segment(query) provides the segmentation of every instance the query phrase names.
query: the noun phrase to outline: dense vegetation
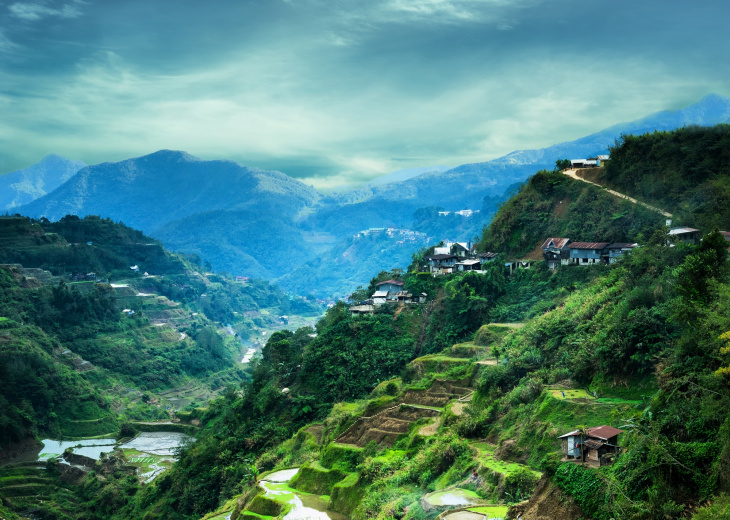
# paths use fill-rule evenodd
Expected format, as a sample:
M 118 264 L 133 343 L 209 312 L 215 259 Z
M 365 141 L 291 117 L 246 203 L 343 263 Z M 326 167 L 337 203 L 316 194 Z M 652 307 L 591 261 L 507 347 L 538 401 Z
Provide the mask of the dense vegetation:
M 609 187 L 631 194 L 641 200 L 661 206 L 678 217 L 681 224 L 708 230 L 715 227 L 726 228 L 730 222 L 730 125 L 719 125 L 712 127 L 688 127 L 672 132 L 657 132 L 640 136 L 624 135 L 611 152 L 611 158 L 600 181 Z
M 664 217 L 639 205 L 633 204 L 587 184 L 573 181 L 559 172 L 542 170 L 530 178 L 515 196 L 503 205 L 492 222 L 483 232 L 479 245 L 480 250 L 505 253 L 512 258 L 541 258 L 542 252 L 539 247 L 547 237 L 566 237 L 575 242 L 626 242 L 649 237 L 654 229 L 664 223 Z
M 381 271 L 360 294 L 367 295 L 379 280 L 401 279 L 408 291 L 428 294 L 428 303 L 404 307 L 383 306 L 373 315 L 353 316 L 342 303 L 331 308 L 315 327 L 273 333 L 252 368 L 250 379 L 230 387 L 200 415 L 204 426 L 171 470 L 147 486 L 119 473 L 103 479 L 91 474 L 77 490 L 79 519 L 161 518 L 194 520 L 200 517 L 246 519 L 277 516 L 286 509 L 257 492 L 256 481 L 262 471 L 302 466 L 291 487 L 328 498 L 330 507 L 355 519 L 433 520 L 439 511 L 423 509 L 423 495 L 456 486 L 489 503 L 515 503 L 530 495 L 541 473 L 544 485 L 559 489 L 582 517 L 598 519 L 726 518 L 730 480 L 730 308 L 730 268 L 726 238 L 709 227 L 698 245 L 672 243 L 661 216 L 612 197 L 600 189 L 545 170 L 533 176 L 513 199 L 501 207 L 479 247 L 519 257 L 537 248 L 547 236 L 567 236 L 575 240 L 638 241 L 642 244 L 615 264 L 547 270 L 543 262 L 509 274 L 501 257 L 486 265 L 483 273 L 459 273 L 438 277 L 418 272 L 428 248 L 416 253 L 408 270 Z M 613 465 L 592 468 L 561 461 L 557 435 L 602 424 L 620 427 L 622 452 Z M 354 431 L 358 422 L 389 410 L 404 425 L 391 440 L 343 444 L 334 441 Z M 699 222 L 728 226 L 712 215 L 714 204 L 697 205 L 693 214 Z M 681 148 L 688 157 L 701 156 L 707 141 L 686 141 Z M 650 142 L 676 139 L 675 134 L 654 134 L 642 138 Z M 654 160 L 647 154 L 633 158 L 633 168 Z M 639 144 L 626 141 L 613 151 L 618 155 Z M 407 420 L 414 399 L 423 415 Z M 456 398 L 474 388 L 471 404 Z M 651 200 L 661 206 L 672 200 Z
M 198 259 L 170 254 L 155 241 L 140 232 L 106 219 L 67 217 L 55 223 L 21 217 L 0 217 L 0 261 L 6 263 L 0 270 L 0 375 L 4 384 L 0 389 L 0 447 L 37 435 L 77 437 L 118 432 L 121 420 L 170 418 L 164 406 L 147 404 L 153 397 L 148 394 L 181 385 L 190 380 L 210 381 L 212 388 L 241 381 L 246 375 L 234 367 L 241 348 L 239 337 L 246 337 L 256 328 L 279 325 L 280 314 L 316 314 L 319 309 L 301 299 L 291 299 L 266 282 L 255 280 L 237 284 L 219 275 L 205 275 Z M 220 327 L 230 324 L 238 337 L 221 334 Z M 135 264 L 142 272 L 129 270 Z M 116 281 L 115 288 L 105 282 Z

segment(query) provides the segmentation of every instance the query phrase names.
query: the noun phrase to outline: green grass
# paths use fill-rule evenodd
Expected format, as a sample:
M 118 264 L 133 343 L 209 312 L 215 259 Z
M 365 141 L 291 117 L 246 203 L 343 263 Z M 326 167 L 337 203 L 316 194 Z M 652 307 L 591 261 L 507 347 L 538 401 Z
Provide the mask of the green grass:
M 477 442 L 470 445 L 480 450 L 479 451 L 478 461 L 484 466 L 497 473 L 508 475 L 522 468 L 528 469 L 534 474 L 539 477 L 543 474 L 522 464 L 512 462 L 502 461 L 495 458 L 494 453 L 497 447 L 491 444 L 484 442 Z
M 560 399 L 589 399 L 593 400 L 595 397 L 583 389 L 567 389 L 563 390 L 557 389 L 548 389 L 549 393 L 555 398 Z M 566 395 L 563 398 L 563 392 Z
M 242 511 L 239 517 L 239 520 L 270 520 L 274 518 L 273 516 L 263 515 L 252 512 L 245 510 L 247 511 Z M 224 519 L 226 515 L 224 513 L 223 517 Z M 216 519 L 219 517 L 215 517 Z M 210 519 L 213 520 L 215 519 Z
M 469 363 L 469 360 L 464 358 L 458 358 L 445 355 L 440 353 L 438 354 L 432 354 L 420 357 L 415 359 L 412 363 L 423 363 L 427 362 L 446 363 L 451 363 L 462 364 Z
M 507 514 L 509 507 L 507 506 L 479 506 L 477 507 L 469 508 L 468 511 L 483 514 L 488 518 L 504 518 Z

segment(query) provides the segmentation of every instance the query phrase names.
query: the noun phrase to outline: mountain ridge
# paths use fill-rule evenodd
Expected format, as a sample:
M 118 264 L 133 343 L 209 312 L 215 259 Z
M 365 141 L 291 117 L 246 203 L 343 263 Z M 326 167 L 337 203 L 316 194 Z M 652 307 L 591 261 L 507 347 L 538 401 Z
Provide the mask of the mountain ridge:
M 0 210 L 10 210 L 24 205 L 51 192 L 74 175 L 82 168 L 87 165 L 81 161 L 71 160 L 56 154 L 49 154 L 36 163 L 23 169 L 10 172 L 0 177 Z
M 122 221 L 161 239 L 169 247 L 202 255 L 217 269 L 243 275 L 263 276 L 271 280 L 279 280 L 287 289 L 287 274 L 303 268 L 304 273 L 316 263 L 319 269 L 340 256 L 341 251 L 326 251 L 323 242 L 339 248 L 362 229 L 391 226 L 402 229 L 417 229 L 436 239 L 467 240 L 489 223 L 491 216 L 515 188 L 540 169 L 552 169 L 557 159 L 586 157 L 606 152 L 624 135 L 671 129 L 696 124 L 707 126 L 730 121 L 730 99 L 709 94 L 698 102 L 681 109 L 656 112 L 635 121 L 620 123 L 581 138 L 538 149 L 522 149 L 489 161 L 465 164 L 443 171 L 426 166 L 421 173 L 403 180 L 358 188 L 350 192 L 326 195 L 281 172 L 261 170 L 225 160 L 207 161 L 180 151 L 162 150 L 137 158 L 85 167 L 56 190 L 18 209 L 29 216 L 56 219 L 70 213 L 85 215 L 96 214 Z M 464 236 L 445 237 L 439 210 L 454 211 L 464 209 L 478 210 L 461 229 Z M 343 279 L 339 293 L 343 294 L 355 288 Z M 313 233 L 325 241 L 316 243 L 306 237 Z M 209 229 L 203 224 L 214 221 L 218 224 Z M 391 267 L 384 257 L 382 269 Z

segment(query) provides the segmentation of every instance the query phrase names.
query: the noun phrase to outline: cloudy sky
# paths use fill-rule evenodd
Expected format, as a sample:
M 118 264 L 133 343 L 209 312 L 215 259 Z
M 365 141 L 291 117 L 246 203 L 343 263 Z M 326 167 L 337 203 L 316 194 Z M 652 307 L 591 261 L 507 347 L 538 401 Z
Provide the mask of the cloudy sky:
M 50 152 L 91 163 L 125 159 L 165 148 L 184 150 L 206 159 L 223 158 L 268 169 L 278 169 L 320 187 L 361 181 L 402 168 L 433 165 L 454 165 L 491 159 L 520 148 L 537 148 L 586 135 L 617 122 L 632 120 L 658 110 L 684 107 L 713 92 L 730 97 L 730 40 L 726 35 L 730 4 L 725 0 L 226 0 L 207 2 L 198 0 L 0 0 L 0 174 L 32 164 Z

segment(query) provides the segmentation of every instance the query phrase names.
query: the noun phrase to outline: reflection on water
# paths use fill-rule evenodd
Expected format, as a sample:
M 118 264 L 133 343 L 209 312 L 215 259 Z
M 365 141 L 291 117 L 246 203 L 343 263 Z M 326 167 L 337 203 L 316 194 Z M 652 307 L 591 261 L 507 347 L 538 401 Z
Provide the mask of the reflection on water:
M 114 448 L 117 442 L 113 439 L 89 439 L 70 441 L 61 441 L 49 439 L 42 440 L 43 447 L 38 455 L 36 460 L 42 460 L 54 457 L 60 457 L 66 449 L 73 448 L 73 453 L 99 460 L 101 452 L 110 453 Z
M 278 500 L 285 501 L 292 506 L 291 510 L 284 516 L 284 520 L 347 520 L 345 516 L 335 512 L 327 510 L 327 502 L 318 496 L 299 492 L 285 484 L 298 473 L 299 468 L 276 471 L 263 478 L 259 483 L 264 490 L 266 495 L 279 497 Z
M 292 468 L 294 469 L 283 470 L 277 471 L 270 474 L 265 477 L 263 481 L 274 482 L 287 482 L 297 474 L 300 468 Z
M 190 436 L 182 433 L 172 432 L 143 432 L 130 441 L 120 446 L 123 448 L 132 448 L 145 453 L 163 456 L 170 456 L 174 455 L 177 448 L 192 440 Z
M 23 453 L 6 463 L 29 462 L 43 462 L 56 457 L 61 464 L 70 464 L 62 458 L 64 451 L 70 448 L 74 454 L 81 455 L 96 460 L 101 459 L 101 453 L 110 453 L 117 449 L 134 449 L 146 455 L 129 461 L 133 463 L 138 462 L 144 462 L 145 470 L 140 476 L 144 482 L 149 482 L 166 469 L 169 464 L 175 461 L 177 449 L 194 440 L 191 436 L 176 432 L 142 432 L 137 437 L 124 443 L 120 443 L 112 438 L 99 438 L 68 441 L 62 441 L 50 439 L 43 439 L 41 449 L 36 448 Z

